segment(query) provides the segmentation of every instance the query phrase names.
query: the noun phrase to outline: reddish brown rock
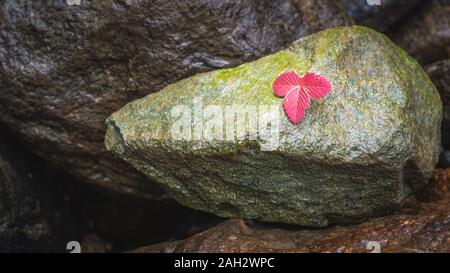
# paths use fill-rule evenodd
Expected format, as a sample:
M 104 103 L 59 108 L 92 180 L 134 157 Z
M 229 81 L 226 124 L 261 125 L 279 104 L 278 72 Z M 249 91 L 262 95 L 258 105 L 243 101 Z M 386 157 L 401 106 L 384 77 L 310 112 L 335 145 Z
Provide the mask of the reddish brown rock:
M 450 1 L 446 0 L 429 0 L 420 5 L 416 8 L 414 13 L 408 15 L 389 35 L 393 41 L 425 65 L 437 61 L 450 58 Z
M 358 225 L 346 227 L 339 227 L 317 230 L 304 230 L 291 227 L 278 228 L 256 224 L 248 224 L 242 220 L 229 220 L 214 227 L 184 240 L 164 243 L 137 249 L 131 252 L 271 252 L 371 252 L 372 248 L 368 249 L 370 242 L 379 242 L 382 252 L 450 252 L 450 198 L 449 193 L 450 175 L 450 169 L 436 171 L 429 186 L 422 191 L 420 200 L 413 198 L 399 211 L 389 216 L 370 220 Z
M 123 1 L 102 0 L 96 1 L 84 1 L 78 6 L 68 6 L 65 1 L 27 1 L 5 0 L 0 3 L 0 114 L 0 120 L 30 145 L 36 153 L 55 162 L 73 174 L 91 183 L 120 192 L 159 198 L 162 194 L 158 188 L 122 161 L 113 157 L 104 149 L 105 119 L 128 102 L 161 89 L 170 83 L 203 71 L 234 66 L 281 49 L 294 40 L 325 28 L 341 25 L 349 25 L 351 21 L 332 0 L 220 1 L 185 1 L 181 0 Z

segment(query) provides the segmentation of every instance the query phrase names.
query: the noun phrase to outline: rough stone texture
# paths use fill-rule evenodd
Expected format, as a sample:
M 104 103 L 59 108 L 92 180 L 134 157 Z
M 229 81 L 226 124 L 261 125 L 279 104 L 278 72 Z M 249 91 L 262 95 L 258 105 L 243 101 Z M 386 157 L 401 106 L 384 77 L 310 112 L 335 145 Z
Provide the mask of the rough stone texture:
M 397 26 L 389 35 L 393 40 L 396 43 L 407 51 L 424 65 L 432 63 L 441 60 L 450 58 L 450 0 L 429 0 L 420 5 L 413 14 L 410 15 Z
M 355 222 L 369 217 L 386 213 L 398 207 L 409 193 L 425 185 L 437 161 L 440 149 L 440 130 L 442 107 L 438 92 L 418 63 L 383 35 L 364 27 L 343 27 L 330 29 L 309 36 L 296 42 L 288 49 L 235 68 L 204 73 L 170 85 L 161 91 L 129 104 L 111 116 L 105 142 L 107 147 L 164 187 L 171 196 L 184 205 L 223 216 L 316 226 Z M 263 139 L 240 141 L 214 141 L 177 140 L 172 137 L 171 130 L 178 118 L 171 117 L 173 108 L 178 105 L 192 105 L 194 97 L 201 98 L 203 105 L 220 105 L 224 110 L 226 105 L 281 105 L 281 100 L 273 95 L 272 83 L 282 72 L 292 70 L 302 74 L 308 71 L 319 72 L 331 82 L 335 89 L 322 101 L 314 101 L 299 125 L 292 124 L 280 113 L 279 145 L 269 152 L 260 149 L 267 144 Z M 227 122 L 235 127 L 234 118 L 226 117 Z M 190 126 L 191 112 L 184 117 Z M 192 129 L 201 123 L 194 119 Z
M 442 135 L 442 145 L 446 150 L 450 150 L 450 58 L 449 60 L 445 60 L 434 63 L 426 67 L 425 69 L 428 74 L 433 82 L 436 86 L 440 94 L 443 105 L 443 110 Z
M 340 0 L 340 2 L 349 15 L 357 24 L 367 26 L 384 33 L 397 23 L 415 7 L 423 0 L 381 0 L 381 5 L 369 5 L 366 0 Z M 375 0 L 371 2 L 376 2 Z
M 68 212 L 67 207 L 62 206 L 54 202 L 55 198 L 48 192 L 42 188 L 42 183 L 33 177 L 25 163 L 23 150 L 13 143 L 6 137 L 0 134 L 0 252 L 41 252 L 58 251 L 63 252 L 70 233 L 74 231 Z
M 164 243 L 132 250 L 132 252 L 149 253 L 231 252 L 346 252 L 369 252 L 374 250 L 367 247 L 370 241 L 380 242 L 381 252 L 450 252 L 450 196 L 449 192 L 450 178 L 450 169 L 446 170 L 437 170 L 429 186 L 424 189 L 423 196 L 432 197 L 434 202 L 411 200 L 404 208 L 390 216 L 374 219 L 356 226 L 331 228 L 320 230 L 296 230 L 292 228 L 270 227 L 256 223 L 246 223 L 241 220 L 229 220 L 215 227 L 184 240 Z
M 222 1 L 185 0 L 119 1 L 108 0 L 82 1 L 84 5 L 69 7 L 65 1 L 27 1 L 5 0 L 0 5 L 0 121 L 5 123 L 43 157 L 48 158 L 83 179 L 118 191 L 150 196 L 162 194 L 155 186 L 121 160 L 115 159 L 105 151 L 103 144 L 106 117 L 126 103 L 162 88 L 172 82 L 206 70 L 233 66 L 278 50 L 298 38 L 331 26 L 348 25 L 351 21 L 332 0 Z

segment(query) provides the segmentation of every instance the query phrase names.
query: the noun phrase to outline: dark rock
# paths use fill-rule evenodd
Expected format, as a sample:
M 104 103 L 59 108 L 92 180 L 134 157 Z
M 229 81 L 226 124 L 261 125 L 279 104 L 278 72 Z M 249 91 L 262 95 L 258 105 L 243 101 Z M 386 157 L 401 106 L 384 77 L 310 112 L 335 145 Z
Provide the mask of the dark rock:
M 441 60 L 450 58 L 450 0 L 429 0 L 420 5 L 416 10 L 398 25 L 389 35 L 399 46 L 405 49 L 414 57 L 424 65 L 432 63 Z
M 442 174 L 437 175 L 442 181 L 429 183 L 429 187 L 436 185 L 446 185 L 445 188 L 440 187 L 426 190 L 432 192 L 445 190 L 447 194 L 441 193 L 441 198 L 433 202 L 420 202 L 413 197 L 402 210 L 388 216 L 371 220 L 358 225 L 347 227 L 339 227 L 317 230 L 302 230 L 286 227 L 274 227 L 256 223 L 248 224 L 241 220 L 230 220 L 210 229 L 184 240 L 164 243 L 132 250 L 132 252 L 156 253 L 165 252 L 185 253 L 194 252 L 343 252 L 370 252 L 374 250 L 369 246 L 379 244 L 381 252 L 442 252 L 446 253 L 450 251 L 450 196 L 448 191 L 450 182 L 449 175 L 450 170 L 438 170 Z
M 113 190 L 145 196 L 162 196 L 162 191 L 121 160 L 114 158 L 104 149 L 103 142 L 105 128 L 104 121 L 110 114 L 130 101 L 161 89 L 170 83 L 203 71 L 233 66 L 278 50 L 298 38 L 331 26 L 348 25 L 351 21 L 332 0 L 300 1 L 289 0 L 265 1 L 208 1 L 204 0 L 188 1 L 181 0 L 171 1 L 162 0 L 144 1 L 114 1 L 110 0 L 82 1 L 82 6 L 67 6 L 65 1 L 25 1 L 1 0 L 0 13 L 0 121 L 5 123 L 40 155 L 51 160 L 82 179 Z
M 380 0 L 380 5 L 376 5 L 377 0 L 340 0 L 340 2 L 351 18 L 358 24 L 367 26 L 384 33 L 397 23 L 415 7 L 423 0 Z M 375 4 L 369 5 L 368 2 L 371 2 Z
M 448 60 L 440 61 L 429 65 L 425 69 L 428 74 L 435 85 L 440 94 L 443 105 L 443 117 L 441 133 L 442 133 L 442 145 L 446 150 L 450 150 L 450 59 Z
M 449 198 L 450 188 L 450 169 L 436 169 L 433 174 L 428 185 L 421 190 L 416 195 L 421 201 L 426 202 L 434 201 L 445 200 Z
M 56 201 L 52 193 L 44 189 L 42 181 L 37 180 L 25 163 L 25 152 L 7 137 L 0 135 L 0 252 L 61 252 L 65 251 L 65 244 L 75 233 L 75 229 L 69 213 L 68 206 Z
M 443 150 L 440 155 L 439 162 L 437 166 L 439 168 L 450 168 L 450 150 Z
M 17 141 L 2 132 L 4 128 L 0 128 L 0 252 L 68 252 L 65 245 L 70 241 L 80 242 L 81 252 L 117 252 L 143 245 L 184 238 L 217 224 L 221 219 L 215 216 L 183 207 L 168 199 L 158 200 L 149 200 L 143 197 L 108 190 L 89 183 L 81 183 L 52 164 L 32 154 Z
M 426 184 L 437 162 L 440 150 L 440 131 L 442 116 L 442 107 L 438 92 L 420 65 L 383 35 L 365 26 L 331 28 L 308 36 L 295 42 L 287 49 L 235 68 L 225 69 L 200 74 L 172 84 L 161 91 L 130 103 L 109 117 L 105 145 L 166 189 L 169 194 L 181 204 L 225 217 L 250 219 L 310 226 L 322 226 L 353 223 L 372 217 L 386 214 L 399 207 L 409 194 Z M 292 124 L 280 111 L 281 100 L 274 95 L 272 84 L 281 73 L 293 70 L 299 73 L 316 72 L 327 78 L 333 86 L 333 91 L 320 102 L 312 102 L 300 124 Z M 265 134 L 268 119 L 259 118 L 272 111 L 272 134 Z M 206 112 L 211 106 L 219 110 L 208 117 Z M 239 126 L 253 120 L 258 126 Z M 227 110 L 232 106 L 242 106 L 240 110 Z M 188 124 L 183 130 L 178 130 L 181 124 Z M 244 107 L 254 107 L 246 113 Z M 245 135 L 256 136 L 246 139 Z M 181 114 L 173 114 L 180 109 Z M 244 136 L 239 138 L 235 132 Z
M 182 206 L 168 199 L 160 200 L 149 200 L 143 197 L 103 189 L 95 185 L 81 183 L 73 181 L 64 189 L 70 198 L 71 209 L 77 222 L 83 226 L 83 237 L 80 241 L 82 252 L 116 252 L 137 247 L 144 244 L 153 244 L 168 240 L 174 240 L 187 237 L 219 223 L 222 219 L 213 215 L 193 210 Z

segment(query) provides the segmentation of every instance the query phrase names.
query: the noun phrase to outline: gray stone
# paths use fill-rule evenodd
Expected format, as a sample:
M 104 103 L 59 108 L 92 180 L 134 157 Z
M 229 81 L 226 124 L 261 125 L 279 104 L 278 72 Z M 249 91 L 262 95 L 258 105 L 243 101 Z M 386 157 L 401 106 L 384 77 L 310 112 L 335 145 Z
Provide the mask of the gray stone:
M 437 162 L 440 149 L 440 125 L 442 117 L 442 107 L 438 92 L 426 74 L 417 62 L 383 35 L 364 27 L 345 27 L 326 30 L 299 40 L 285 50 L 238 67 L 201 74 L 168 86 L 161 91 L 130 103 L 108 119 L 108 129 L 105 142 L 107 147 L 164 187 L 170 195 L 183 204 L 196 209 L 204 210 L 226 217 L 238 217 L 313 226 L 350 223 L 373 216 L 384 214 L 400 206 L 407 195 L 426 184 L 433 168 Z M 184 104 L 186 108 L 196 98 L 202 98 L 203 106 L 214 105 L 225 107 L 229 105 L 281 105 L 282 100 L 274 95 L 271 85 L 278 75 L 291 69 L 303 74 L 309 71 L 321 73 L 333 84 L 334 90 L 322 101 L 314 101 L 299 125 L 291 124 L 282 113 L 279 117 L 278 147 L 267 141 L 262 127 L 258 128 L 259 137 L 255 140 L 197 140 L 193 137 L 180 140 L 174 132 L 180 121 L 191 119 L 191 111 L 181 117 L 173 116 L 174 110 Z M 225 123 L 237 127 L 233 118 L 225 116 Z M 193 114 L 192 128 L 198 128 L 200 121 Z

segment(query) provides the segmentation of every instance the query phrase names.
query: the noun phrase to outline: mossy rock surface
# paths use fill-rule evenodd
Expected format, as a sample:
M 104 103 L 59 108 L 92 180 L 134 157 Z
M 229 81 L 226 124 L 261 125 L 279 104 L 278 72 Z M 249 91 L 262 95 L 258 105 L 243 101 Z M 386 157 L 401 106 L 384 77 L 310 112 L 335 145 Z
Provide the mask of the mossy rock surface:
M 354 26 L 328 29 L 296 41 L 288 49 L 232 69 L 225 69 L 197 75 L 170 85 L 161 91 L 130 103 L 109 118 L 105 144 L 109 149 L 165 188 L 170 195 L 183 205 L 223 216 L 321 227 L 333 224 L 345 224 L 388 213 L 401 205 L 407 195 L 426 184 L 440 152 L 440 125 L 442 117 L 442 108 L 438 92 L 417 62 L 383 35 L 365 27 Z M 315 72 L 325 76 L 333 86 L 333 91 L 324 99 L 312 102 L 303 119 L 297 126 L 293 124 L 279 111 L 279 142 L 270 149 L 261 149 L 267 144 L 263 138 L 242 140 L 197 140 L 193 129 L 191 141 L 174 139 L 172 132 L 174 124 L 181 118 L 173 116 L 173 109 L 180 105 L 190 105 L 193 112 L 183 117 L 192 122 L 192 129 L 197 128 L 201 119 L 195 118 L 196 101 L 200 98 L 203 106 L 218 105 L 224 109 L 230 105 L 281 105 L 283 100 L 273 95 L 272 83 L 282 72 L 294 70 L 300 74 Z

